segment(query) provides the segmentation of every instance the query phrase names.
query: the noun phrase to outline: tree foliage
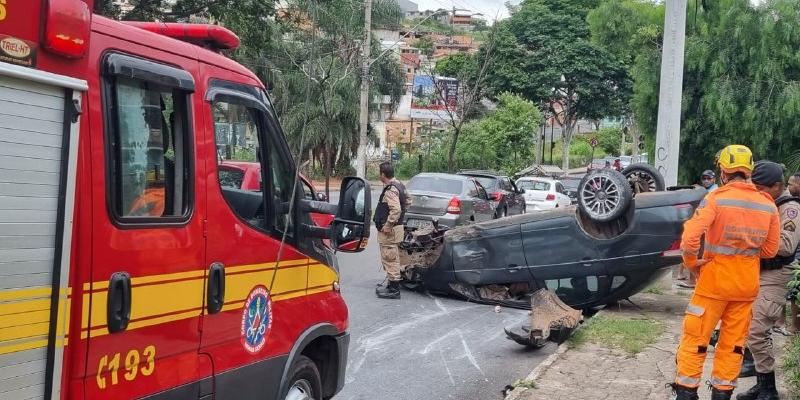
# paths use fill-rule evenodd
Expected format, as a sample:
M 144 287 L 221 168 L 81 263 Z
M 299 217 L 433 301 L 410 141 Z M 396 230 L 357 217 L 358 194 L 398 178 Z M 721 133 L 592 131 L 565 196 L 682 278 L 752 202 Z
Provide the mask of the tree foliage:
M 797 49 L 800 45 L 800 2 L 785 0 L 774 0 L 755 7 L 746 0 L 721 0 L 716 2 L 690 1 L 687 22 L 681 131 L 680 176 L 683 182 L 692 182 L 701 171 L 712 167 L 714 154 L 725 145 L 736 143 L 750 146 L 758 159 L 770 159 L 780 162 L 787 161 L 793 152 L 800 147 L 800 127 L 795 123 L 800 115 L 800 60 L 797 56 Z M 655 21 L 663 14 L 663 5 L 642 6 L 633 1 L 610 1 L 600 8 L 604 13 L 598 11 L 597 20 L 611 19 L 602 24 L 591 23 L 594 35 L 610 49 L 628 49 L 633 57 L 630 71 L 635 82 L 632 104 L 640 129 L 653 139 L 656 129 L 660 68 L 659 64 L 661 35 Z M 604 29 L 627 21 L 640 21 L 640 25 L 623 27 L 617 26 L 618 32 Z M 627 8 L 631 13 L 621 11 L 620 7 Z M 632 35 L 623 36 L 627 32 L 636 32 Z
M 464 125 L 462 139 L 457 142 L 453 165 L 457 169 L 489 169 L 503 171 L 508 174 L 513 174 L 532 163 L 535 149 L 535 138 L 541 115 L 535 104 L 517 95 L 502 92 L 498 97 L 497 108 L 479 119 Z M 442 140 L 434 140 L 426 145 L 419 151 L 423 159 L 423 171 L 444 171 L 447 167 L 447 157 L 453 136 L 448 136 Z M 398 173 L 403 177 L 409 177 L 419 172 L 417 158 L 406 158 L 397 166 Z
M 597 132 L 598 146 L 607 154 L 618 154 L 620 150 L 622 130 L 618 127 L 605 127 Z
M 447 160 L 447 170 L 453 172 L 455 168 L 458 142 L 466 122 L 477 117 L 482 109 L 481 102 L 487 92 L 486 80 L 497 56 L 497 28 L 493 27 L 488 36 L 487 40 L 475 54 L 456 54 L 448 56 L 437 62 L 432 71 L 428 71 L 428 75 L 446 75 L 451 78 L 456 78 L 459 83 L 459 90 L 456 107 L 446 107 L 446 117 L 442 118 L 449 127 L 450 136 Z M 446 102 L 444 90 L 444 85 L 438 86 L 437 94 L 442 102 Z
M 124 14 L 113 0 L 98 0 L 95 4 L 95 11 L 111 18 L 129 20 L 208 22 L 220 24 L 236 33 L 241 41 L 241 47 L 227 54 L 255 72 L 270 90 L 275 108 L 289 142 L 299 159 L 307 159 L 310 153 L 325 166 L 326 173 L 338 168 L 345 174 L 357 148 L 359 125 L 360 45 L 363 41 L 363 0 L 342 0 L 334 2 L 320 2 L 312 0 L 289 0 L 279 3 L 269 0 L 131 0 L 132 9 Z M 396 107 L 404 90 L 404 76 L 398 60 L 390 55 L 375 60 L 371 67 L 371 100 L 387 94 Z M 374 28 L 395 28 L 400 26 L 402 12 L 394 0 L 374 0 L 372 20 Z M 373 55 L 380 54 L 379 44 L 373 40 Z M 371 111 L 377 110 L 377 104 L 370 104 Z
M 528 99 L 547 107 L 563 127 L 565 147 L 569 148 L 578 119 L 599 119 L 604 117 L 621 115 L 625 112 L 630 92 L 630 81 L 624 65 L 613 54 L 592 42 L 589 36 L 589 28 L 586 18 L 588 12 L 598 4 L 595 0 L 526 0 L 513 10 L 510 18 L 503 22 L 497 48 L 498 58 L 488 80 L 493 92 L 508 91 L 519 93 Z M 568 153 L 562 160 L 562 166 L 566 169 L 569 165 Z
M 483 168 L 499 169 L 511 174 L 531 164 L 534 156 L 535 146 L 535 136 L 538 131 L 541 115 L 535 104 L 519 96 L 508 93 L 501 93 L 498 97 L 498 104 L 497 109 L 466 127 L 462 141 L 458 145 L 458 153 L 462 158 L 469 155 L 480 159 L 472 161 L 479 164 Z
M 302 160 L 311 153 L 311 159 L 320 161 L 327 177 L 335 171 L 341 174 L 351 174 L 350 161 L 357 151 L 359 136 L 359 95 L 361 75 L 360 43 L 363 38 L 363 14 L 353 13 L 363 4 L 358 0 L 319 3 L 305 0 L 289 1 L 285 10 L 288 18 L 279 19 L 280 38 L 275 54 L 267 55 L 265 62 L 273 67 L 274 98 L 287 138 Z M 376 59 L 371 66 L 371 100 L 389 94 L 393 104 L 398 104 L 403 91 L 403 75 L 398 60 L 389 56 Z M 393 26 L 399 23 L 401 14 L 396 3 L 382 0 L 374 3 L 373 23 L 377 26 Z M 373 54 L 380 54 L 378 44 L 373 42 Z M 377 104 L 370 104 L 371 111 L 377 110 Z

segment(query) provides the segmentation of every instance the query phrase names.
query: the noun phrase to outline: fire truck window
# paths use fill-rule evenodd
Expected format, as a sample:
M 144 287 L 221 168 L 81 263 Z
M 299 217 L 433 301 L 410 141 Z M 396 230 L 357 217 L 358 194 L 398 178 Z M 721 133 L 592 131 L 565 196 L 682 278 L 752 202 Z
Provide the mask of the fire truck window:
M 259 154 L 259 126 L 257 122 L 257 111 L 244 105 L 225 101 L 215 101 L 212 106 L 218 167 L 217 174 L 223 196 L 230 207 L 239 217 L 250 224 L 263 229 L 266 221 L 264 210 L 261 180 L 261 167 Z
M 288 227 L 289 234 L 291 234 L 293 221 L 289 213 L 289 207 L 294 185 L 294 174 L 290 167 L 290 161 L 284 158 L 283 154 L 279 151 L 277 145 L 273 145 L 269 147 L 269 162 L 271 178 L 271 188 L 273 212 L 273 225 L 277 231 L 282 233 Z
M 116 130 L 113 138 L 114 190 L 115 195 L 114 206 L 117 217 L 125 218 L 181 217 L 188 214 L 189 200 L 188 185 L 184 177 L 188 176 L 187 126 L 188 114 L 186 107 L 187 93 L 142 81 L 120 77 L 115 80 Z

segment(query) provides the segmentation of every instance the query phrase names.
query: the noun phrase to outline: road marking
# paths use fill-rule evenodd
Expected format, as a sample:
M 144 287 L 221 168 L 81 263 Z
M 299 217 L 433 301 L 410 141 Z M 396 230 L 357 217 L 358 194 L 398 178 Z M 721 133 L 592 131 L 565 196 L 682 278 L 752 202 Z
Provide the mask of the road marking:
M 450 381 L 452 386 L 455 386 L 455 382 L 451 372 L 445 359 L 443 353 L 443 352 L 440 348 L 439 353 L 441 358 L 444 365 Z
M 466 342 L 465 338 L 463 336 L 459 330 L 459 335 L 461 339 L 461 341 L 465 351 L 465 355 L 475 368 L 485 377 L 485 375 L 479 366 L 469 347 Z

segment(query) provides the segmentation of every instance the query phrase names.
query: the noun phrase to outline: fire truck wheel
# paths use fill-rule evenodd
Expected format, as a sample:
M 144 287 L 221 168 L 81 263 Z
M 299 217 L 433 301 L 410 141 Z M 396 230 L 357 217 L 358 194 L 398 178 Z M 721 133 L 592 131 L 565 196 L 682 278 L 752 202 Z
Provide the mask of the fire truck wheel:
M 312 360 L 305 356 L 300 356 L 296 361 L 293 366 L 290 373 L 289 388 L 285 400 L 322 400 L 322 391 L 320 374 L 316 365 Z

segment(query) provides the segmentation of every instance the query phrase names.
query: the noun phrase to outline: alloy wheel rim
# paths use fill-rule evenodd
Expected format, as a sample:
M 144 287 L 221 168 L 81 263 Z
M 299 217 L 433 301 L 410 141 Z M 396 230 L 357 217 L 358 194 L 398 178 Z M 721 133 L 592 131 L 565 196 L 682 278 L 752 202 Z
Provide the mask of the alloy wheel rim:
M 583 201 L 586 211 L 591 215 L 597 217 L 607 216 L 619 207 L 621 200 L 621 191 L 617 184 L 607 176 L 600 175 L 592 178 L 586 183 L 582 189 L 583 195 Z

